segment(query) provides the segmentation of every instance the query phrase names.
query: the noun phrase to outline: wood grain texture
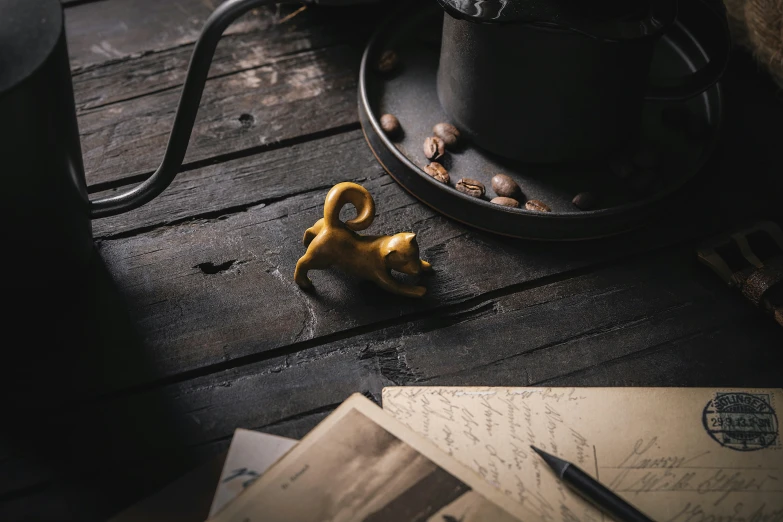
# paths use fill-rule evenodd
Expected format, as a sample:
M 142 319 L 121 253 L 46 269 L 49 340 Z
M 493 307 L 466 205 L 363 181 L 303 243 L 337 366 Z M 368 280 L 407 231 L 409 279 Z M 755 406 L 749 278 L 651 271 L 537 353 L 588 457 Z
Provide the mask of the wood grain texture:
M 259 147 L 356 122 L 355 101 L 356 76 L 363 45 L 373 25 L 367 22 L 379 13 L 376 7 L 349 10 L 310 8 L 286 21 L 267 9 L 256 15 L 257 24 L 239 24 L 237 31 L 222 39 L 213 63 L 185 161 L 189 163 Z M 74 85 L 88 184 L 101 186 L 121 179 L 150 173 L 159 165 L 168 136 L 193 45 L 189 43 L 182 44 L 175 38 L 163 49 L 128 55 L 87 66 L 79 66 L 75 57 Z M 180 9 L 198 11 L 205 6 L 195 0 L 179 0 Z M 92 15 L 100 18 L 107 14 L 99 12 Z
M 126 482 L 136 496 L 148 491 L 147 476 L 155 470 L 162 477 L 173 476 L 209 453 L 221 451 L 236 426 L 251 427 L 298 437 L 349 395 L 358 390 L 378 400 L 383 386 L 412 384 L 469 385 L 606 385 L 777 386 L 780 380 L 775 363 L 783 332 L 740 299 L 725 299 L 726 287 L 702 273 L 687 248 L 664 252 L 639 262 L 625 263 L 565 280 L 505 295 L 482 298 L 430 316 L 254 363 L 123 397 L 67 408 L 53 414 L 40 428 L 57 425 L 61 437 L 58 443 L 87 458 L 67 466 L 75 472 L 74 488 L 82 495 L 108 487 L 94 479 L 94 466 L 114 462 L 117 481 Z M 56 467 L 50 470 L 53 479 L 59 475 Z M 554 319 L 560 328 L 551 328 Z
M 269 71 L 281 59 L 296 53 L 347 43 L 360 47 L 367 37 L 372 26 L 366 22 L 379 12 L 377 8 L 361 8 L 349 12 L 311 7 L 289 19 L 281 18 L 290 8 L 281 6 L 280 13 L 265 8 L 254 15 L 257 23 L 226 34 L 220 41 L 212 61 L 209 73 L 210 78 L 241 72 L 250 83 L 258 83 L 253 77 L 253 70 Z M 72 73 L 78 112 L 162 91 L 174 89 L 178 91 L 183 83 L 194 46 L 190 44 L 178 45 L 171 41 L 171 46 L 85 66 L 74 65 Z M 195 9 L 203 9 L 203 3 L 193 0 L 186 4 Z
M 352 131 L 293 145 L 272 151 L 180 173 L 170 186 L 152 203 L 123 215 L 95 220 L 93 224 L 94 237 L 102 239 L 134 235 L 142 230 L 198 218 L 213 218 L 238 213 L 251 207 L 277 201 L 293 195 L 314 191 L 325 194 L 331 186 L 342 181 L 367 179 L 380 173 L 380 169 L 369 150 L 360 131 Z M 115 191 L 97 192 L 93 197 L 112 195 Z
M 110 61 L 120 60 L 143 53 L 191 44 L 195 42 L 206 19 L 223 0 L 169 0 L 165 1 L 147 0 L 104 0 L 98 2 L 80 3 L 68 7 L 65 11 L 66 32 L 72 66 L 78 68 Z M 250 13 L 229 28 L 227 34 L 245 32 L 264 28 L 272 22 L 272 17 L 259 11 Z
M 145 361 L 151 373 L 123 371 L 130 355 L 106 353 L 107 365 L 101 373 L 110 389 L 118 389 L 239 359 L 299 343 L 385 321 L 406 319 L 424 311 L 469 299 L 490 292 L 509 289 L 609 261 L 635 251 L 643 251 L 684 238 L 686 228 L 676 237 L 663 228 L 632 240 L 612 240 L 580 245 L 541 245 L 481 235 L 457 225 L 421 206 L 374 166 L 368 165 L 364 182 L 379 203 L 379 215 L 370 232 L 391 233 L 408 229 L 418 233 L 424 258 L 434 263 L 437 273 L 427 283 L 431 291 L 421 302 L 390 297 L 369 283 L 355 281 L 333 270 L 313 273 L 317 294 L 304 294 L 292 281 L 293 266 L 304 250 L 300 242 L 301 233 L 321 216 L 327 185 L 285 199 L 249 207 L 239 212 L 191 221 L 122 239 L 101 241 L 99 250 L 124 300 L 135 304 L 129 312 L 143 346 L 132 355 Z
M 343 45 L 291 56 L 274 66 L 216 78 L 207 82 L 185 161 L 187 163 L 317 132 L 355 122 L 355 84 L 360 52 Z M 170 90 L 84 112 L 78 116 L 88 183 L 94 185 L 154 171 L 162 158 L 179 96 L 178 90 Z
M 354 131 L 183 173 L 158 200 L 130 214 L 95 222 L 95 235 L 111 238 L 100 242 L 100 251 L 127 311 L 133 349 L 106 340 L 87 366 L 95 375 L 74 381 L 68 389 L 75 395 L 125 389 L 163 379 L 187 378 L 188 372 L 213 371 L 223 365 L 240 365 L 271 350 L 297 350 L 304 344 L 376 327 L 493 292 L 512 292 L 556 278 L 562 279 L 617 259 L 696 238 L 723 227 L 713 194 L 687 195 L 688 217 L 684 221 L 682 203 L 674 203 L 669 213 L 648 228 L 627 236 L 592 242 L 551 244 L 507 239 L 476 232 L 436 214 L 414 200 L 381 171 L 364 144 L 360 132 Z M 394 233 L 405 229 L 418 233 L 424 258 L 433 261 L 437 274 L 429 280 L 430 293 L 422 302 L 389 297 L 369 283 L 359 283 L 334 271 L 314 272 L 317 295 L 303 294 L 290 278 L 296 261 L 305 251 L 300 242 L 302 232 L 321 216 L 323 199 L 331 184 L 345 180 L 363 181 L 376 199 L 379 214 L 371 233 Z M 720 171 L 709 172 L 712 179 L 720 181 Z M 559 329 L 555 321 L 548 328 Z

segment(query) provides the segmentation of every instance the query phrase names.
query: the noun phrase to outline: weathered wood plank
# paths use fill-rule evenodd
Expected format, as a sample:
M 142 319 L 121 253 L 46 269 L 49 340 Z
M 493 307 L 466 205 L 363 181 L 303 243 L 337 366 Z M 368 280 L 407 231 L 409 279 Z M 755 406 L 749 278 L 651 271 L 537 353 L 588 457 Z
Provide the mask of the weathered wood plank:
M 311 7 L 290 19 L 283 19 L 267 10 L 255 17 L 262 22 L 245 26 L 239 23 L 237 31 L 222 40 L 215 56 L 186 159 L 191 162 L 244 150 L 347 124 L 355 124 L 355 85 L 362 48 L 379 14 L 379 7 L 362 7 L 343 10 Z M 167 48 L 134 54 L 84 67 L 75 67 L 74 84 L 88 184 L 101 184 L 152 172 L 161 160 L 193 45 L 177 45 L 175 41 Z M 198 11 L 205 7 L 194 0 L 180 1 L 165 8 Z M 138 38 L 145 36 L 133 27 L 129 30 Z M 99 10 L 94 17 L 109 16 Z
M 373 24 L 368 22 L 378 15 L 379 10 L 362 7 L 345 11 L 311 7 L 287 20 L 268 10 L 260 11 L 257 16 L 259 23 L 242 31 L 237 31 L 222 38 L 215 53 L 209 72 L 211 78 L 239 72 L 252 84 L 259 83 L 253 71 L 265 67 L 260 73 L 268 72 L 281 58 L 306 51 L 347 43 L 360 47 L 368 36 Z M 75 67 L 72 74 L 78 112 L 166 90 L 179 91 L 184 81 L 194 45 L 187 44 L 133 55 L 88 66 Z M 191 2 L 187 6 L 200 9 L 204 4 Z M 110 112 L 106 115 L 117 117 L 117 113 Z
M 360 131 L 352 131 L 222 163 L 180 173 L 170 186 L 152 203 L 123 215 L 95 220 L 93 224 L 93 237 L 102 238 L 132 235 L 143 229 L 179 222 L 190 218 L 233 214 L 249 207 L 316 190 L 323 195 L 333 185 L 342 181 L 361 180 L 380 174 L 380 169 L 368 148 Z M 101 191 L 92 197 L 111 195 L 115 191 Z
M 299 435 L 352 392 L 361 391 L 377 399 L 383 386 L 412 384 L 473 385 L 607 385 L 780 386 L 780 376 L 775 363 L 783 332 L 737 296 L 729 297 L 728 290 L 694 263 L 690 248 L 683 248 L 566 280 L 506 295 L 476 300 L 428 317 L 358 336 L 121 398 L 65 409 L 44 422 L 59 426 L 60 443 L 78 455 L 90 454 L 94 459 L 79 470 L 87 477 L 93 464 L 115 462 L 123 480 L 133 481 L 143 491 L 142 477 L 152 462 L 167 461 L 173 470 L 197 456 L 221 448 L 236 426 L 265 427 L 284 435 Z
M 235 214 L 191 222 L 127 238 L 100 242 L 100 251 L 126 302 L 134 303 L 129 313 L 144 347 L 133 355 L 144 359 L 152 374 L 122 372 L 129 355 L 107 361 L 122 365 L 103 368 L 109 387 L 115 389 L 260 353 L 296 343 L 454 303 L 491 292 L 602 263 L 634 251 L 645 250 L 676 240 L 667 229 L 627 238 L 575 245 L 534 244 L 476 234 L 435 214 L 414 201 L 375 167 L 367 167 L 367 186 L 376 197 L 381 212 L 372 231 L 386 233 L 409 229 L 418 232 L 424 257 L 434 263 L 438 274 L 430 279 L 430 295 L 420 302 L 390 297 L 368 283 L 357 283 L 331 270 L 312 274 L 318 291 L 314 296 L 302 293 L 290 278 L 296 261 L 304 251 L 300 243 L 301 232 L 319 218 L 326 188 L 247 209 Z
M 100 2 L 80 3 L 65 10 L 66 33 L 72 66 L 77 68 L 113 60 L 119 60 L 146 52 L 191 44 L 195 42 L 206 19 L 223 0 L 169 0 L 165 1 L 147 0 L 105 0 Z M 259 10 L 248 14 L 229 28 L 226 33 L 240 33 L 268 27 L 274 21 L 273 10 Z
M 686 222 L 676 213 L 631 236 L 577 244 L 533 243 L 485 235 L 451 222 L 418 203 L 379 170 L 357 132 L 293 146 L 289 153 L 277 151 L 185 173 L 159 200 L 129 215 L 95 222 L 97 235 L 129 233 L 136 225 L 149 226 L 199 215 L 203 218 L 100 243 L 100 250 L 126 309 L 129 333 L 125 342 L 101 339 L 95 352 L 84 356 L 89 378 L 75 378 L 69 390 L 75 394 L 124 389 L 194 371 L 212 371 L 224 365 L 239 365 L 270 350 L 277 350 L 329 336 L 348 335 L 382 322 L 404 321 L 420 313 L 494 292 L 509 292 L 600 265 L 625 256 L 696 237 L 720 223 L 707 211 L 712 202 L 699 207 L 697 198 L 689 200 L 694 209 Z M 418 233 L 424 257 L 434 262 L 437 274 L 429 280 L 430 294 L 420 302 L 387 296 L 369 283 L 358 283 L 334 271 L 314 272 L 317 294 L 303 294 L 290 279 L 297 259 L 305 252 L 299 240 L 303 231 L 319 218 L 327 186 L 343 178 L 363 180 L 376 199 L 379 215 L 371 232 L 390 233 L 408 229 Z M 225 210 L 226 200 L 240 207 Z M 308 151 L 312 151 L 314 161 L 307 163 Z M 343 176 L 349 158 L 349 173 Z M 210 177 L 215 189 L 209 190 Z
M 271 66 L 208 80 L 186 158 L 186 163 L 256 147 L 357 122 L 354 92 L 360 52 L 344 45 L 320 50 L 295 54 Z M 168 137 L 179 95 L 177 90 L 162 92 L 84 112 L 80 115 L 79 120 L 87 179 L 90 184 L 103 183 L 153 171 L 160 162 Z
M 727 378 L 758 386 L 775 386 L 765 378 L 780 378 L 776 368 L 756 372 L 778 354 L 770 348 L 783 342 L 783 332 L 740 298 L 723 299 L 725 290 L 717 280 L 694 281 L 694 272 L 702 269 L 693 263 L 690 248 L 656 256 L 644 263 L 635 262 L 503 296 L 482 298 L 420 319 L 255 363 L 120 398 L 110 398 L 96 405 L 76 406 L 87 417 L 99 418 L 111 432 L 124 433 L 123 423 L 136 422 L 137 416 L 170 416 L 173 411 L 182 418 L 135 428 L 131 435 L 167 448 L 160 433 L 178 436 L 171 443 L 197 445 L 226 436 L 234 426 L 259 426 L 336 403 L 355 390 L 379 397 L 380 386 L 391 384 L 486 382 L 501 385 L 531 385 L 633 354 L 683 342 L 716 347 L 710 360 L 683 360 L 679 375 L 694 379 L 703 385 L 726 385 Z M 754 342 L 742 355 L 753 362 L 750 366 L 722 366 L 721 354 L 735 346 L 735 338 L 713 338 L 712 331 L 744 328 Z M 71 408 L 62 413 L 62 422 L 80 424 Z M 655 374 L 645 376 L 647 385 L 654 384 Z M 670 268 L 666 274 L 656 272 L 661 264 Z M 180 428 L 169 433 L 160 427 L 169 425 Z

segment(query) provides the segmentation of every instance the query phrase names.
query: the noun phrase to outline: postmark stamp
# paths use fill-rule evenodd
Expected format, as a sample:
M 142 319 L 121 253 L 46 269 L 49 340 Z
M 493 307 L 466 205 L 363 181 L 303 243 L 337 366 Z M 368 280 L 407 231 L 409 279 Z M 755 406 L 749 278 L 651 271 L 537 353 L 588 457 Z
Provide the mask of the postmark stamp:
M 779 435 L 779 426 L 776 413 L 772 406 L 770 394 L 757 394 L 734 392 L 718 392 L 713 399 L 708 402 L 703 411 L 703 425 L 708 434 L 723 447 L 739 451 L 754 451 L 769 447 L 777 442 Z

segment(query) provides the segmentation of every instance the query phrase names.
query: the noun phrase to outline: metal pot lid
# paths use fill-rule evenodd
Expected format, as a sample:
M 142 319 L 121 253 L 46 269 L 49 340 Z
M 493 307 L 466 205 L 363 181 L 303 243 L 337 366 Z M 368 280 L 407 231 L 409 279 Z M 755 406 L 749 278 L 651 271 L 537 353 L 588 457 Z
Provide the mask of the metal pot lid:
M 521 23 L 555 27 L 570 30 L 603 40 L 630 40 L 656 36 L 666 30 L 675 20 L 677 13 L 677 0 L 477 0 L 437 0 L 441 7 L 453 17 L 479 23 Z

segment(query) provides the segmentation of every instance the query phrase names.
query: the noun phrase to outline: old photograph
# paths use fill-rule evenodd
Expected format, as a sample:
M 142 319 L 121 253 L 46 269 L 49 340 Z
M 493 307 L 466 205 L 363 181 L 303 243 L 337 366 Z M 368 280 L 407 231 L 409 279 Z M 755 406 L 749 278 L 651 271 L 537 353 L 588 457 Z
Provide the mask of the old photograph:
M 442 522 L 484 520 L 512 521 L 516 518 L 474 490 L 476 483 L 484 487 L 482 479 L 465 468 L 471 484 L 440 465 L 351 405 L 336 422 L 326 421 L 304 440 L 215 519 L 221 522 L 296 520 L 304 521 L 367 522 L 433 521 Z M 384 413 L 364 398 L 358 397 L 345 403 L 365 402 L 383 417 Z

